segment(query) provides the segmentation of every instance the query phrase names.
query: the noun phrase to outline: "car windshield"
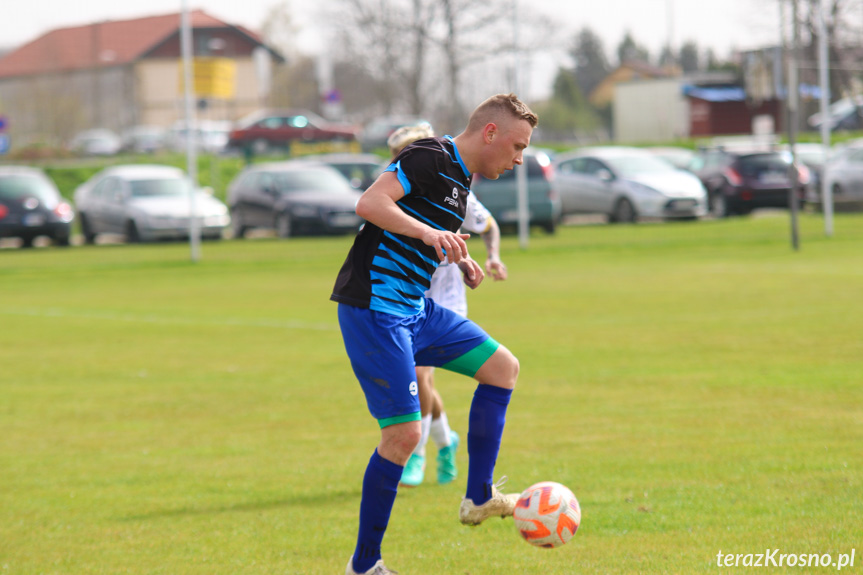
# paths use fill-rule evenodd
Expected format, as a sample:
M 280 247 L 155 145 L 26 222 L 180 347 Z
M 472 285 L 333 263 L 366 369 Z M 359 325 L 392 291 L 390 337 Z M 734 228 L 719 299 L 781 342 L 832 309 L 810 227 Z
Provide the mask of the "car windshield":
M 176 196 L 188 195 L 190 188 L 189 184 L 186 179 L 174 178 L 162 178 L 161 179 L 133 180 L 129 182 L 133 197 Z
M 675 172 L 676 170 L 672 165 L 661 159 L 650 156 L 618 156 L 620 157 L 605 158 L 606 162 L 623 177 L 633 176 L 646 173 L 660 173 Z
M 765 172 L 783 172 L 788 170 L 791 162 L 791 158 L 790 153 L 783 152 L 781 153 L 773 153 L 755 154 L 741 157 L 739 161 L 739 170 L 742 176 L 757 176 Z
M 49 204 L 57 200 L 57 193 L 49 183 L 38 176 L 18 175 L 11 176 L 0 176 L 0 199 L 5 200 L 13 200 L 25 197 L 36 197 L 45 204 Z
M 283 192 L 312 191 L 327 193 L 333 193 L 353 190 L 348 181 L 337 172 L 328 170 L 310 170 L 291 170 L 275 174 L 278 189 Z

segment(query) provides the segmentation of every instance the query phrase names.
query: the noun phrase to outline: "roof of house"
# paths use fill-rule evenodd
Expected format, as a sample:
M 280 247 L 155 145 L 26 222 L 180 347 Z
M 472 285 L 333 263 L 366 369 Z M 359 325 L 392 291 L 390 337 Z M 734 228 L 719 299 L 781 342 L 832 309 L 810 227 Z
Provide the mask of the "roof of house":
M 589 96 L 589 101 L 596 106 L 600 107 L 604 107 L 608 105 L 612 102 L 614 95 L 614 88 L 616 84 L 640 78 L 658 78 L 670 76 L 665 70 L 664 70 L 648 63 L 636 60 L 626 60 L 619 67 L 609 73 L 594 89 Z
M 52 30 L 0 58 L 0 78 L 76 70 L 108 65 L 113 66 L 127 64 L 141 57 L 154 47 L 177 32 L 180 26 L 180 13 L 167 14 L 127 20 L 99 22 L 80 26 Z M 189 11 L 189 20 L 191 28 L 212 28 L 229 27 L 238 30 L 260 44 L 260 37 L 243 27 L 230 25 L 200 10 Z

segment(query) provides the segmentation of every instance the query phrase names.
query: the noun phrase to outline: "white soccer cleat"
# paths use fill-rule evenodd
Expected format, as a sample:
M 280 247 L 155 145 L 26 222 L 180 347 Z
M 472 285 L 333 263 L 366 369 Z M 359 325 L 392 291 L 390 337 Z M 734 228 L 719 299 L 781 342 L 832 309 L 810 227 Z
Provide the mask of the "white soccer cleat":
M 462 524 L 473 526 L 479 525 L 483 521 L 488 518 L 497 516 L 504 518 L 512 516 L 519 498 L 519 494 L 504 494 L 497 489 L 502 486 L 508 478 L 504 475 L 499 481 L 492 486 L 492 496 L 488 501 L 483 504 L 478 506 L 474 504 L 473 500 L 466 498 L 463 499 L 459 510 L 459 518 Z
M 345 575 L 397 575 L 397 572 L 389 569 L 385 566 L 382 559 L 377 561 L 371 569 L 362 573 L 357 573 L 353 568 L 353 557 L 351 557 L 346 568 Z

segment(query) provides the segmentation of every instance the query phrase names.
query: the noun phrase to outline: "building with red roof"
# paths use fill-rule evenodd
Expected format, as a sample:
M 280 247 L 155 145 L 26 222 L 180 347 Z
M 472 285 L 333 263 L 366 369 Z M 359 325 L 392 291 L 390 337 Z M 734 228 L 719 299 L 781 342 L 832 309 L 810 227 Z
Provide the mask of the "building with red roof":
M 105 21 L 50 31 L 0 57 L 0 114 L 6 116 L 13 146 L 36 142 L 63 143 L 80 130 L 106 127 L 118 133 L 137 125 L 171 126 L 183 118 L 184 102 L 179 13 L 117 21 Z M 212 120 L 234 120 L 264 106 L 273 68 L 284 63 L 284 58 L 265 44 L 257 34 L 241 26 L 229 24 L 200 10 L 189 12 L 195 62 L 195 91 L 201 117 Z

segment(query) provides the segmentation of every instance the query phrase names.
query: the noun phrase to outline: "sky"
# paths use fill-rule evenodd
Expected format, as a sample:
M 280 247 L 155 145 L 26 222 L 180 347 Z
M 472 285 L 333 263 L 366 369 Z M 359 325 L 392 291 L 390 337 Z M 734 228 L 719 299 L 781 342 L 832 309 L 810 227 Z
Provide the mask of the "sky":
M 564 38 L 573 38 L 583 27 L 589 27 L 599 34 L 611 59 L 617 46 L 627 31 L 655 57 L 671 37 L 672 45 L 679 46 L 687 40 L 694 40 L 702 48 L 711 47 L 717 55 L 724 58 L 733 49 L 756 48 L 779 42 L 779 0 L 603 0 L 511 0 L 518 3 L 520 11 L 532 10 L 546 14 L 560 25 Z M 28 42 L 53 29 L 88 24 L 96 21 L 125 19 L 180 11 L 183 0 L 83 0 L 77 3 L 66 0 L 0 0 L 4 4 L 0 21 L 0 47 L 12 47 Z M 333 6 L 335 0 L 312 2 L 305 0 L 186 0 L 189 9 L 201 9 L 229 23 L 243 25 L 252 30 L 259 30 L 270 9 L 281 3 L 287 3 L 301 30 L 301 45 L 314 54 L 326 49 L 326 41 L 319 25 L 321 7 Z M 565 56 L 567 46 L 563 46 L 542 63 L 551 70 L 556 70 L 558 64 L 569 65 Z

